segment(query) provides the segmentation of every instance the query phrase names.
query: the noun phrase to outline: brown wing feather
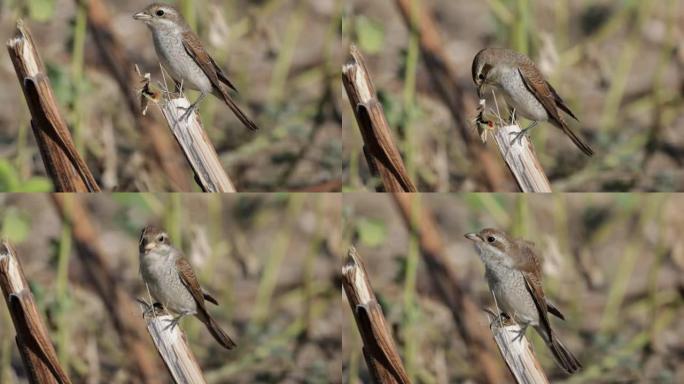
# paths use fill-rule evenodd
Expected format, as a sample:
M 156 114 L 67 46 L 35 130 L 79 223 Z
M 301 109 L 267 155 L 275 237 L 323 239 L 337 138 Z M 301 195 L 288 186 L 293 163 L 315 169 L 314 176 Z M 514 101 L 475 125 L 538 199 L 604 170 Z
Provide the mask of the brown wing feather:
M 239 93 L 237 89 L 232 82 L 228 78 L 223 71 L 211 57 L 210 58 L 211 62 L 213 65 L 215 69 L 218 76 L 219 80 L 229 87 L 232 90 L 236 93 Z
M 201 309 L 205 311 L 204 298 L 204 294 L 200 286 L 197 278 L 190 264 L 185 258 L 182 257 L 176 260 L 176 266 L 181 280 L 184 285 L 189 291 Z
M 184 39 L 183 44 L 186 51 L 195 61 L 200 67 L 209 79 L 216 94 L 221 96 L 225 102 L 239 120 L 248 128 L 252 130 L 257 130 L 258 126 L 241 110 L 228 93 L 224 86 L 236 89 L 234 87 L 209 55 L 204 49 L 199 39 L 195 33 L 191 31 L 186 31 L 183 35 Z M 226 82 L 225 86 L 221 83 L 221 78 Z
M 183 44 L 186 51 L 194 60 L 207 76 L 212 84 L 214 88 L 220 89 L 220 81 L 212 59 L 203 47 L 201 42 L 195 33 L 189 30 L 183 33 Z
M 553 336 L 548 317 L 548 310 L 541 283 L 537 277 L 533 274 L 528 272 L 523 272 L 523 276 L 525 281 L 527 290 L 531 295 L 539 313 L 540 325 L 547 333 L 550 341 L 553 337 Z
M 520 75 L 527 89 L 534 94 L 537 99 L 543 106 L 549 116 L 549 120 L 562 130 L 573 142 L 580 149 L 589 156 L 593 155 L 593 150 L 578 136 L 570 129 L 560 115 L 558 110 L 556 97 L 560 98 L 556 93 L 549 88 L 548 84 L 539 71 L 526 71 L 524 74 L 522 70 L 518 69 Z M 563 101 L 561 109 L 569 111 L 569 110 Z M 569 114 L 574 117 L 572 113 Z
M 544 108 L 550 116 L 550 118 L 561 124 L 563 122 L 562 118 L 558 112 L 553 96 L 545 80 L 539 71 L 522 71 L 519 67 L 518 71 L 527 89 L 534 94 L 538 101 L 542 104 Z
M 575 119 L 576 121 L 580 121 L 579 120 L 569 108 L 567 105 L 557 92 L 550 83 L 546 82 L 547 87 L 549 88 L 553 96 L 557 106 L 559 108 Z

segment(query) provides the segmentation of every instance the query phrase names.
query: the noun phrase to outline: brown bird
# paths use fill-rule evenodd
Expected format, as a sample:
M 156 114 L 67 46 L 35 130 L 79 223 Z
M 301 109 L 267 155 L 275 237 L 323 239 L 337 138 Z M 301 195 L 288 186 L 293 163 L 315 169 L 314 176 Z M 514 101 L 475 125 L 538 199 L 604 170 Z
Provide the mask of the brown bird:
M 523 240 L 510 238 L 505 232 L 494 229 L 486 228 L 477 233 L 469 233 L 464 236 L 473 241 L 476 249 L 485 266 L 485 277 L 500 309 L 522 327 L 520 338 L 524 334 L 528 326 L 532 325 L 542 338 L 552 353 L 558 365 L 566 372 L 571 374 L 578 371 L 582 366 L 575 356 L 564 346 L 553 331 L 548 316 L 548 312 L 564 320 L 563 314 L 546 299 L 542 285 L 541 259 L 534 250 L 532 243 Z
M 205 324 L 210 333 L 220 345 L 230 350 L 237 346 L 232 340 L 219 326 L 206 309 L 205 300 L 217 305 L 216 299 L 202 289 L 192 267 L 182 253 L 171 245 L 167 234 L 154 226 L 149 226 L 142 230 L 139 244 L 140 272 L 153 298 L 158 301 L 166 310 L 178 315 L 169 323 L 170 328 L 176 326 L 183 316 L 194 315 Z
M 152 32 L 155 49 L 159 59 L 176 83 L 177 89 L 181 85 L 201 92 L 199 98 L 187 109 L 182 118 L 186 120 L 208 93 L 212 94 L 225 102 L 241 122 L 248 128 L 252 130 L 258 130 L 257 125 L 239 108 L 230 95 L 230 91 L 237 92 L 236 88 L 204 48 L 199 38 L 190 28 L 176 8 L 167 4 L 154 3 L 132 17 L 135 19 L 143 21 Z
M 585 141 L 569 128 L 560 111 L 565 112 L 577 121 L 577 118 L 552 86 L 545 79 L 532 60 L 524 55 L 509 49 L 493 48 L 486 48 L 477 53 L 472 64 L 472 78 L 477 86 L 478 96 L 482 99 L 482 88 L 489 86 L 502 93 L 508 105 L 513 110 L 512 117 L 516 113 L 534 122 L 530 126 L 518 133 L 514 140 L 518 139 L 540 121 L 548 121 L 563 131 L 586 155 L 591 156 L 594 152 Z

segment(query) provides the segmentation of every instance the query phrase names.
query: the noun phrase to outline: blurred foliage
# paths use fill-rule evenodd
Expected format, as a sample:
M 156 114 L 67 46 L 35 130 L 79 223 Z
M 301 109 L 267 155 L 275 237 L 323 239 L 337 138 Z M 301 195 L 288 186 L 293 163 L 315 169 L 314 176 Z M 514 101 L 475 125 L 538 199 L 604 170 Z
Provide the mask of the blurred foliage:
M 552 320 L 556 332 L 583 363 L 585 369 L 569 378 L 558 370 L 544 344 L 533 330 L 526 333 L 551 382 L 575 383 L 638 382 L 679 382 L 684 375 L 684 356 L 678 352 L 684 339 L 678 320 L 684 313 L 680 277 L 684 270 L 684 239 L 680 236 L 684 223 L 679 213 L 684 197 L 677 194 L 480 194 L 423 194 L 413 201 L 413 208 L 432 212 L 444 249 L 443 253 L 458 279 L 457 283 L 479 307 L 492 307 L 494 303 L 483 275 L 483 265 L 464 234 L 488 227 L 497 228 L 534 243 L 543 259 L 544 287 L 547 295 L 565 314 L 566 322 Z M 364 259 L 374 291 L 378 296 L 409 374 L 419 383 L 448 382 L 467 382 L 478 378 L 468 353 L 469 347 L 461 337 L 449 310 L 434 292 L 433 278 L 424 264 L 415 234 L 407 231 L 390 194 L 350 194 L 345 196 L 345 239 L 355 246 Z M 350 314 L 343 326 L 344 376 L 351 382 L 365 382 L 369 377 L 360 349 L 361 341 Z M 361 231 L 377 229 L 365 222 L 381 223 L 385 236 L 381 243 L 367 244 Z

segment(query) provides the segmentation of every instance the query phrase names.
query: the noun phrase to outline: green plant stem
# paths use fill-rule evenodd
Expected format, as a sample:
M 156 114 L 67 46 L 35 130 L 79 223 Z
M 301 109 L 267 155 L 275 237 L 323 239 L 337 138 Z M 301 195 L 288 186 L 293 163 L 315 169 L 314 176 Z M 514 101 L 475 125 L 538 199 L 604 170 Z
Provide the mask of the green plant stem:
M 82 2 L 77 2 L 76 14 L 73 37 L 74 35 L 72 54 L 71 73 L 73 81 L 73 108 L 71 118 L 73 124 L 74 140 L 77 149 L 82 152 L 84 148 L 84 139 L 82 122 L 83 118 L 83 112 L 81 96 L 85 87 L 84 70 L 84 51 L 87 27 L 87 13 L 86 4 Z
M 416 81 L 419 53 L 419 32 L 416 28 L 420 23 L 416 20 L 420 10 L 419 6 L 420 2 L 416 0 L 411 0 L 411 18 L 412 20 L 407 50 L 405 73 L 405 78 L 403 91 L 404 129 L 404 134 L 403 147 L 407 171 L 411 180 L 415 180 L 416 172 L 415 149 L 415 135 L 413 129 L 413 122 L 417 109 L 415 101 Z
M 71 228 L 69 224 L 64 221 L 59 245 L 56 284 L 56 298 L 58 310 L 58 319 L 59 319 L 57 351 L 59 360 L 65 368 L 69 366 L 69 347 L 71 344 L 71 336 L 70 327 L 71 321 L 70 300 L 68 292 L 68 269 L 72 243 Z M 64 201 L 68 203 L 69 199 Z
M 406 262 L 406 274 L 404 284 L 403 300 L 404 310 L 404 336 L 405 342 L 404 347 L 405 369 L 412 383 L 415 379 L 417 366 L 418 339 L 416 329 L 416 321 L 418 317 L 418 307 L 415 300 L 416 285 L 416 281 L 419 257 L 419 246 L 418 235 L 412 231 L 409 235 L 409 247 Z M 414 194 L 411 201 L 411 219 L 414 227 L 419 227 L 421 209 L 420 195 Z

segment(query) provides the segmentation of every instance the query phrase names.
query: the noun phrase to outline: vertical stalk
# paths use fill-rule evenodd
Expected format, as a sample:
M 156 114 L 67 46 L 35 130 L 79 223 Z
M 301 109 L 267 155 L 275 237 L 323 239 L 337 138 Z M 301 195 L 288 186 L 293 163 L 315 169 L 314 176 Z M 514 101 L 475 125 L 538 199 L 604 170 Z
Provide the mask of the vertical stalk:
M 58 335 L 57 348 L 58 358 L 66 369 L 69 365 L 69 351 L 68 349 L 71 344 L 70 337 L 70 310 L 71 304 L 68 292 L 69 285 L 68 282 L 68 268 L 71 251 L 72 239 L 70 223 L 64 222 L 62 226 L 62 234 L 61 232 L 58 254 L 58 260 L 56 282 L 56 298 L 58 305 Z M 71 198 L 64 200 L 68 204 Z
M 83 153 L 84 142 L 82 121 L 83 117 L 83 112 L 81 100 L 81 95 L 83 91 L 85 82 L 84 77 L 84 51 L 87 23 L 87 11 L 85 2 L 77 2 L 73 39 L 71 70 L 71 75 L 73 83 L 73 108 L 71 112 L 71 119 L 73 127 L 75 145 L 79 152 Z
M 405 334 L 404 357 L 405 365 L 407 373 L 411 382 L 415 381 L 417 368 L 418 340 L 415 327 L 418 315 L 418 309 L 415 298 L 417 273 L 419 257 L 419 245 L 418 234 L 414 231 L 409 232 L 409 246 L 407 255 L 403 297 L 404 305 L 404 330 Z M 411 201 L 411 219 L 414 227 L 420 227 L 420 222 L 421 203 L 419 194 L 413 194 Z
M 414 155 L 415 149 L 413 126 L 413 121 L 416 108 L 415 101 L 416 76 L 419 54 L 419 38 L 417 28 L 420 24 L 418 20 L 419 10 L 419 1 L 415 0 L 411 0 L 411 16 L 412 22 L 409 31 L 409 37 L 406 61 L 405 77 L 403 93 L 403 107 L 405 118 L 403 147 L 405 155 L 407 170 L 410 179 L 415 180 L 416 167 Z

